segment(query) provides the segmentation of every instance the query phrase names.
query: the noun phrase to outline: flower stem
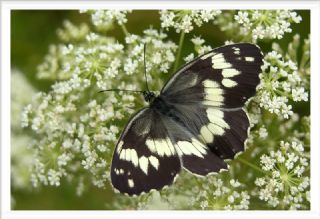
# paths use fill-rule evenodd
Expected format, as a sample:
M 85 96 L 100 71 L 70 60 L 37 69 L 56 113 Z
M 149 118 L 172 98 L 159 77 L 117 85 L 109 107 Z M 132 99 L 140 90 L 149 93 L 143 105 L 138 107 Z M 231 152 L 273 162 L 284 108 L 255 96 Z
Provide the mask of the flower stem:
M 123 24 L 120 25 L 122 30 L 126 37 L 127 36 L 129 35 L 129 33 L 125 25 Z
M 237 160 L 244 164 L 245 164 L 262 173 L 265 173 L 262 169 L 255 165 L 249 162 L 248 161 L 238 157 Z
M 179 42 L 179 45 L 177 54 L 175 62 L 173 71 L 175 72 L 176 71 L 178 67 L 181 54 L 183 42 L 184 40 L 185 32 L 181 31 Z

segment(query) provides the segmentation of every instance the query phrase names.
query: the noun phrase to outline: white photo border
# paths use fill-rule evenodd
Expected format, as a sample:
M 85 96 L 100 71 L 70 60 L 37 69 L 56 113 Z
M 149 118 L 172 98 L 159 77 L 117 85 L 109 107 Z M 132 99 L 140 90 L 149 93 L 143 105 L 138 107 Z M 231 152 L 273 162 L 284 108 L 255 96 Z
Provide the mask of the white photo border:
M 320 100 L 319 96 L 320 92 L 319 80 L 320 38 L 319 32 L 320 10 L 320 1 L 315 0 L 305 1 L 267 1 L 263 0 L 259 1 L 255 0 L 239 1 L 182 1 L 161 1 L 157 0 L 153 1 L 72 1 L 8 1 L 1 1 L 1 74 L 1 148 L 0 154 L 1 158 L 1 216 L 4 218 L 30 218 L 34 219 L 41 218 L 75 218 L 79 219 L 86 218 L 126 217 L 135 218 L 175 218 L 179 217 L 190 218 L 198 217 L 203 218 L 237 218 L 268 218 L 276 216 L 284 218 L 320 218 L 320 213 L 319 209 L 320 203 L 319 177 L 320 173 L 319 157 L 320 131 Z M 10 114 L 11 94 L 11 89 L 10 34 L 11 36 L 10 26 L 11 10 L 20 9 L 24 10 L 39 9 L 59 10 L 60 9 L 102 9 L 100 8 L 113 9 L 184 9 L 188 8 L 197 9 L 209 8 L 222 9 L 286 9 L 311 10 L 311 32 L 310 36 L 311 44 L 311 103 L 311 190 L 311 210 L 305 211 L 157 211 L 159 210 L 151 211 L 23 211 L 11 210 L 10 164 L 11 126 Z

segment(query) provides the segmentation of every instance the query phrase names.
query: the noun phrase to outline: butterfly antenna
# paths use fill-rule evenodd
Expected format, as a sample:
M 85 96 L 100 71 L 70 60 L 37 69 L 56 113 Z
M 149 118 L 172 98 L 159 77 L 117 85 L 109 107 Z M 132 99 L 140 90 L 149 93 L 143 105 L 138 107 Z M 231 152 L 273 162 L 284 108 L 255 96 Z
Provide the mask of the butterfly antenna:
M 144 72 L 146 84 L 147 91 L 150 92 L 148 85 L 147 77 L 146 72 L 146 42 L 144 45 Z
M 146 66 L 146 42 L 144 45 L 144 73 L 146 85 L 147 91 L 150 92 L 148 85 L 147 77 Z M 143 93 L 146 91 L 134 90 L 118 89 L 109 89 L 105 90 L 102 90 L 97 93 L 100 93 L 108 91 L 113 91 L 120 92 L 118 91 L 132 92 L 136 92 Z
M 118 91 L 131 92 L 136 92 L 143 93 L 144 91 L 137 90 L 133 90 L 121 89 L 108 89 L 106 90 L 102 90 L 97 93 L 100 93 L 108 91 L 113 91 L 120 92 Z

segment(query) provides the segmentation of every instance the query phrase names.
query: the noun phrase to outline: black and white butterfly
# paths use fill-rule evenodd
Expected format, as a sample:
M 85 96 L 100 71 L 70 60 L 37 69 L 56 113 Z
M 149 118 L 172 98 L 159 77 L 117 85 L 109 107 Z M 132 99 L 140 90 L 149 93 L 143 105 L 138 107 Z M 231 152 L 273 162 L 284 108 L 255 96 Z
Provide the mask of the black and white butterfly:
M 256 45 L 245 43 L 240 43 L 217 48 L 191 61 L 178 70 L 162 89 L 159 96 L 149 91 L 143 92 L 145 100 L 150 103 L 149 107 L 143 108 L 133 116 L 122 133 L 113 154 L 111 170 L 111 178 L 114 188 L 121 192 L 130 195 L 138 195 L 144 192 L 148 192 L 153 189 L 159 190 L 165 186 L 172 184 L 182 168 L 196 175 L 205 176 L 228 168 L 225 159 L 233 159 L 237 153 L 244 150 L 244 143 L 248 136 L 249 120 L 243 108 L 246 101 L 255 94 L 259 79 L 263 56 L 261 51 Z

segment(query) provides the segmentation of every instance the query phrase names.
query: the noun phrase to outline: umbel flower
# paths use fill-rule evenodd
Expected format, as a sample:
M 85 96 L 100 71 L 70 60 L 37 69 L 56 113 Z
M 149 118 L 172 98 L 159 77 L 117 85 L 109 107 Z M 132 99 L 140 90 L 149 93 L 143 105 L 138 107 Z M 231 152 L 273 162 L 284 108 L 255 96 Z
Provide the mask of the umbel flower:
M 304 87 L 302 83 L 302 79 L 298 73 L 298 69 L 297 65 L 291 60 L 284 61 L 281 55 L 274 51 L 272 51 L 265 55 L 265 60 L 264 64 L 262 68 L 264 72 L 261 76 L 261 82 L 258 88 L 258 94 L 257 96 L 260 106 L 275 114 L 280 115 L 287 119 L 293 114 L 292 107 L 288 102 L 291 100 L 295 102 L 302 101 L 308 101 L 308 94 Z
M 308 176 L 304 173 L 309 170 L 308 154 L 304 152 L 304 147 L 301 142 L 297 141 L 288 142 L 280 141 L 280 150 L 272 151 L 268 154 L 265 154 L 260 157 L 260 166 L 266 173 L 265 177 L 260 177 L 255 180 L 255 183 L 259 189 L 258 194 L 260 199 L 267 202 L 271 207 L 279 207 L 282 209 L 305 209 L 310 207 L 306 203 L 310 202 L 309 191 L 310 181 Z

